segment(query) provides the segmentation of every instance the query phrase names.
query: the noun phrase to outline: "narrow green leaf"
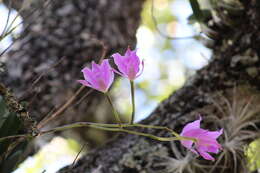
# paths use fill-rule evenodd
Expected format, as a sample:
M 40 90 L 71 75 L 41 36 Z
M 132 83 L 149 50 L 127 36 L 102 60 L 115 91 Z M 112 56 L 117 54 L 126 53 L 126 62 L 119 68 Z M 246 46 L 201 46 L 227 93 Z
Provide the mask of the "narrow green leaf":
M 7 173 L 9 173 L 13 171 L 18 165 L 21 157 L 28 143 L 29 142 L 25 141 L 21 143 L 14 148 L 10 154 L 6 158 L 0 166 L 0 172 Z
M 198 0 L 189 0 L 191 7 L 195 17 L 198 22 L 202 22 L 204 18 L 203 12 L 202 11 L 198 2 Z
M 204 21 L 208 19 L 211 18 L 212 14 L 211 16 L 211 11 L 206 9 L 205 9 L 201 10 L 201 11 L 203 15 L 203 21 L 200 22 L 206 22 Z M 195 24 L 193 23 L 197 22 L 197 18 L 196 18 L 194 13 L 192 14 L 188 17 L 189 24 Z
M 3 137 L 17 134 L 17 133 L 21 126 L 21 123 L 19 119 L 16 115 L 15 113 L 10 113 L 0 129 L 0 137 Z M 0 155 L 4 153 L 6 150 L 8 146 L 12 140 L 5 140 L 0 142 Z
M 2 126 L 4 122 L 5 122 L 9 115 L 9 112 L 7 108 L 4 100 L 2 96 L 0 96 L 0 130 Z

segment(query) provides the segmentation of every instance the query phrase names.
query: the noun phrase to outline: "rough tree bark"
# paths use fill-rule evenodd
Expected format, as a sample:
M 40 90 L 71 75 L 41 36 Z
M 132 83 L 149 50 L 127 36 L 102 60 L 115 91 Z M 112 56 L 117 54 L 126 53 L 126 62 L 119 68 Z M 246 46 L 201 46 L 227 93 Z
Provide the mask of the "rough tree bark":
M 7 60 L 6 64 L 7 72 L 1 79 L 8 87 L 12 88 L 16 96 L 21 100 L 29 103 L 28 109 L 33 119 L 37 122 L 41 121 L 53 108 L 57 108 L 69 99 L 80 86 L 75 80 L 82 78 L 81 69 L 93 60 L 98 61 L 103 53 L 104 45 L 107 50 L 106 54 L 106 58 L 116 51 L 122 51 L 126 49 L 128 45 L 134 47 L 136 41 L 135 34 L 140 22 L 140 13 L 142 8 L 143 0 L 136 0 L 134 3 L 130 0 L 73 0 L 49 1 L 37 0 L 32 2 L 21 12 L 24 19 L 24 28 L 19 39 L 15 43 L 11 50 L 6 56 Z M 71 123 L 77 121 L 95 121 L 112 122 L 111 116 L 104 116 L 103 112 L 107 104 L 103 99 L 100 94 L 93 92 L 82 104 L 75 106 L 54 122 L 48 123 L 49 126 Z M 7 6 L 11 5 L 14 9 L 20 9 L 22 4 L 15 1 L 10 4 L 10 0 L 4 0 Z M 82 92 L 81 97 L 89 91 L 86 87 Z M 87 136 L 81 130 L 81 137 Z M 36 7 L 38 10 L 33 12 Z M 52 66 L 60 62 L 54 67 Z M 99 105 L 102 109 L 98 109 Z
M 160 104 L 146 120 L 141 123 L 148 124 L 166 126 L 180 132 L 184 124 L 195 119 L 199 112 L 204 116 L 203 126 L 213 130 L 223 127 L 225 133 L 220 140 L 223 145 L 223 153 L 215 156 L 219 162 L 210 162 L 197 158 L 195 160 L 193 155 L 183 149 L 178 142 L 174 143 L 168 142 L 160 142 L 138 136 L 130 135 L 121 135 L 116 139 L 97 149 L 91 151 L 79 160 L 75 166 L 65 168 L 59 172 L 66 173 L 148 173 L 193 172 L 241 172 L 246 172 L 243 147 L 259 135 L 259 129 L 260 111 L 258 107 L 260 98 L 259 92 L 260 80 L 259 76 L 260 70 L 260 61 L 259 57 L 260 53 L 260 6 L 259 1 L 255 0 L 250 1 L 242 0 L 239 2 L 234 0 L 233 8 L 227 8 L 227 6 L 223 6 L 222 1 L 214 7 L 215 16 L 209 21 L 210 27 L 210 32 L 206 33 L 214 39 L 214 44 L 212 45 L 213 55 L 208 65 L 204 68 L 198 71 L 194 77 L 188 80 L 184 87 L 174 93 L 167 99 Z M 155 135 L 164 136 L 170 135 L 163 131 L 145 130 L 140 129 Z M 251 127 L 248 122 L 255 125 Z

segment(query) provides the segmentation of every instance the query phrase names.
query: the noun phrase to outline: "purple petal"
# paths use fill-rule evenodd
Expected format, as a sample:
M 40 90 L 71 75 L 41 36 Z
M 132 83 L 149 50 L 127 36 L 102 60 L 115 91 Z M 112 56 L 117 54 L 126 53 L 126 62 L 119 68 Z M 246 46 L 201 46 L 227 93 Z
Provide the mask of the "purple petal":
M 137 55 L 135 50 L 134 49 L 131 53 L 130 57 L 129 55 L 130 61 L 130 63 L 132 67 L 134 70 L 135 76 L 136 76 L 140 69 L 139 67 L 140 65 L 140 59 Z
M 136 72 L 140 71 L 139 70 L 140 60 L 141 59 L 137 56 L 136 51 L 132 51 L 130 58 L 131 56 L 131 63 L 135 66 L 137 71 Z
M 101 65 L 101 70 L 102 72 L 100 77 L 105 81 L 103 82 L 107 85 L 110 81 L 111 75 L 111 68 L 109 64 L 108 60 L 104 60 Z
M 126 75 L 127 71 L 127 66 L 126 66 L 124 58 L 118 53 L 113 54 L 112 56 L 114 59 L 115 64 L 117 65 L 118 69 L 122 74 Z
M 128 48 L 123 56 L 118 53 L 113 54 L 112 56 L 114 59 L 116 66 L 117 64 L 118 69 L 123 75 L 125 77 L 129 78 L 130 80 L 134 80 L 137 76 L 140 70 L 139 65 L 140 67 L 140 60 L 138 56 L 136 54 L 136 50 L 134 50 L 132 51 L 128 46 Z
M 130 80 L 134 80 L 136 77 L 136 73 L 134 67 L 135 66 L 128 66 L 127 69 L 127 75 L 129 79 Z
M 199 140 L 199 143 L 203 145 L 206 145 L 215 146 L 219 148 L 221 148 L 221 145 L 217 142 L 216 138 L 220 135 L 222 134 L 222 130 L 218 131 L 205 131 L 207 132 L 203 134 L 203 133 L 198 136 Z
M 196 144 L 196 147 L 206 152 L 218 153 L 220 151 L 218 150 L 222 148 L 220 144 L 216 141 L 216 139 L 210 137 L 204 136 L 200 135 L 202 136 L 197 137 L 198 141 Z
M 205 159 L 207 160 L 211 160 L 214 161 L 215 159 L 209 154 L 203 150 L 198 149 L 199 154 Z
M 213 153 L 217 154 L 219 152 L 219 148 L 214 146 L 209 146 L 207 149 L 207 151 Z
M 131 56 L 132 51 L 131 50 L 129 46 L 128 47 L 126 51 L 124 56 Z
M 109 70 L 110 69 L 110 65 L 108 59 L 104 59 L 101 64 L 100 66 L 102 70 L 103 69 L 104 71 L 104 69 Z
M 92 72 L 95 73 L 100 71 L 100 66 L 93 61 L 92 62 Z
M 193 148 L 192 147 L 193 141 L 189 140 L 181 140 L 181 144 L 185 147 L 189 149 Z
M 94 87 L 95 85 L 95 88 L 98 84 L 97 82 L 97 78 L 96 73 L 93 73 L 89 68 L 86 67 L 82 70 L 85 80 Z
M 92 74 L 91 70 L 87 67 L 84 68 L 80 71 L 83 73 L 84 77 L 84 79 L 88 79 L 90 75 L 91 77 L 92 75 Z
M 181 134 L 182 137 L 183 135 L 183 134 L 191 130 L 195 129 L 199 129 L 200 127 L 201 118 L 200 116 L 199 120 L 197 120 L 193 122 L 189 123 L 186 125 L 185 126 L 182 131 Z
M 106 85 L 106 91 L 107 91 L 109 87 L 110 87 L 114 80 L 114 73 L 107 59 L 103 61 L 102 66 L 103 73 L 102 74 L 102 78 L 104 81 Z
M 113 68 L 112 71 L 124 77 L 128 77 L 124 75 L 124 74 Z
M 139 72 L 136 76 L 137 79 L 143 72 L 144 68 L 144 62 L 143 60 L 141 64 L 142 64 L 141 68 L 141 72 L 140 70 Z
M 198 152 L 194 149 L 192 148 L 189 150 L 196 154 L 198 154 Z
M 107 85 L 107 89 L 108 91 L 108 87 L 109 89 L 114 80 L 114 71 L 113 73 L 112 68 L 110 72 L 111 74 L 109 80 L 110 78 L 110 80 Z
M 82 70 L 85 80 L 80 80 L 78 81 L 84 85 L 91 87 L 102 92 L 106 92 L 112 83 L 114 79 L 114 74 L 111 67 L 110 66 L 108 60 L 103 60 L 100 66 L 93 61 L 92 62 L 92 68 L 91 70 L 88 68 L 87 67 Z
M 98 85 L 95 86 L 97 90 L 101 91 L 102 92 L 106 92 L 108 88 L 105 82 L 101 77 L 100 79 L 96 80 L 98 81 Z
M 84 85 L 92 88 L 92 87 L 87 81 L 83 80 L 77 80 L 78 82 Z
M 101 62 L 101 65 L 97 65 L 94 63 L 92 64 L 95 72 L 96 73 L 92 72 L 95 76 L 96 80 L 96 84 L 95 86 L 97 89 L 98 90 L 102 92 L 107 92 L 107 91 L 112 83 L 114 79 L 114 74 L 111 67 L 110 67 L 108 59 L 106 59 Z
M 207 136 L 211 136 L 209 137 L 216 139 L 223 133 L 223 129 L 222 129 L 218 131 L 209 131 L 207 134 Z

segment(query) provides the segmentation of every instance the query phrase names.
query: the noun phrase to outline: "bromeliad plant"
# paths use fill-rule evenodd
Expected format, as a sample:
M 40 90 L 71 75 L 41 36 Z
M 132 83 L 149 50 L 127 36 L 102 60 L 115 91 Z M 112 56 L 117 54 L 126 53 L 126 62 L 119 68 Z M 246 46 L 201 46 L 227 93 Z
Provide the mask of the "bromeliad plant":
M 209 160 L 215 160 L 209 153 L 213 153 L 217 154 L 221 150 L 221 146 L 216 139 L 222 134 L 223 130 L 215 131 L 210 131 L 200 128 L 200 123 L 202 118 L 193 122 L 189 123 L 185 126 L 180 135 L 168 127 L 151 125 L 139 124 L 134 122 L 135 116 L 135 108 L 134 85 L 134 80 L 139 77 L 142 73 L 144 68 L 144 62 L 140 60 L 140 59 L 136 53 L 136 50 L 131 50 L 129 47 L 126 52 L 123 56 L 118 53 L 112 55 L 114 62 L 118 68 L 116 69 L 112 68 L 109 63 L 109 60 L 107 59 L 102 60 L 99 65 L 92 61 L 92 68 L 86 67 L 82 69 L 84 80 L 78 80 L 78 82 L 85 86 L 92 88 L 103 93 L 106 97 L 108 101 L 112 108 L 114 117 L 117 123 L 115 124 L 107 124 L 87 122 L 79 122 L 43 131 L 39 130 L 41 128 L 41 124 L 37 126 L 37 133 L 27 134 L 21 134 L 17 135 L 0 137 L 0 144 L 3 142 L 10 141 L 11 138 L 24 138 L 26 139 L 39 136 L 48 133 L 65 130 L 73 128 L 82 127 L 89 127 L 102 130 L 127 133 L 147 137 L 155 140 L 162 141 L 172 141 L 179 140 L 183 146 L 187 148 L 196 154 L 201 155 L 204 159 Z M 130 81 L 131 91 L 132 114 L 131 118 L 128 123 L 122 123 L 118 114 L 109 95 L 109 89 L 114 80 L 114 72 L 126 78 Z M 162 137 L 156 136 L 151 134 L 129 129 L 129 127 L 137 127 L 153 129 L 164 130 L 171 134 L 171 137 Z

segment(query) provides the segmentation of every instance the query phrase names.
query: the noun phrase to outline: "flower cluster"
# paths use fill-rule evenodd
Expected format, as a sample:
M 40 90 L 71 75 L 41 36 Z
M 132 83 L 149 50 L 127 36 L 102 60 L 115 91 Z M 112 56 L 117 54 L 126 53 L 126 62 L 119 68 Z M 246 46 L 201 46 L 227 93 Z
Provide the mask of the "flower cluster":
M 92 68 L 85 67 L 82 71 L 84 76 L 84 80 L 79 80 L 77 81 L 86 86 L 90 87 L 104 93 L 107 97 L 114 111 L 114 115 L 121 129 L 122 125 L 119 116 L 114 108 L 111 100 L 107 93 L 110 87 L 114 80 L 114 72 L 124 77 L 129 79 L 131 84 L 132 104 L 132 117 L 129 125 L 133 125 L 134 121 L 135 108 L 134 97 L 134 85 L 133 81 L 143 73 L 144 64 L 137 55 L 135 50 L 132 50 L 128 48 L 124 56 L 117 53 L 112 55 L 114 62 L 117 66 L 117 70 L 112 68 L 109 63 L 108 59 L 103 60 L 100 65 L 92 61 Z M 223 133 L 223 129 L 216 131 L 210 131 L 200 128 L 201 116 L 199 119 L 191 123 L 188 123 L 183 129 L 180 135 L 178 135 L 182 145 L 190 150 L 195 153 L 201 155 L 204 159 L 209 160 L 215 160 L 208 152 L 217 154 L 220 150 L 221 146 L 216 139 Z
M 112 56 L 116 65 L 117 65 L 118 70 L 112 68 L 109 64 L 108 59 L 103 60 L 100 65 L 95 63 L 96 62 L 92 62 L 92 69 L 85 67 L 82 71 L 82 72 L 84 76 L 84 80 L 78 80 L 80 83 L 84 85 L 105 93 L 107 92 L 111 85 L 114 79 L 114 71 L 122 76 L 127 78 L 132 81 L 141 75 L 143 70 L 143 61 L 141 62 L 139 57 L 137 55 L 135 50 L 131 51 L 129 47 L 124 56 L 123 56 L 118 53 L 113 54 Z M 140 67 L 141 63 L 142 65 L 141 70 Z

